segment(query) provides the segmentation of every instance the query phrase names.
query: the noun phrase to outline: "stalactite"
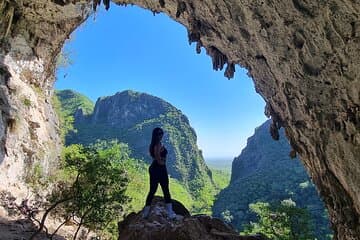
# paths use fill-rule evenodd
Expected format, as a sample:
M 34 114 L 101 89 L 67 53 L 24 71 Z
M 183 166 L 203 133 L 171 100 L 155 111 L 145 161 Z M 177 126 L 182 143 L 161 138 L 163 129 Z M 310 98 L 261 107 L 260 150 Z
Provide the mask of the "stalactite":
M 92 4 L 93 8 L 93 11 L 96 11 L 98 5 L 99 6 L 101 2 L 101 0 L 93 0 L 93 6 Z
M 103 0 L 103 4 L 105 5 L 105 9 L 108 10 L 110 6 L 110 0 Z
M 159 3 L 162 8 L 166 7 L 165 6 L 165 1 L 163 0 L 159 0 Z
M 226 77 L 229 79 L 233 78 L 234 77 L 235 69 L 235 64 L 233 63 L 228 63 L 228 64 L 225 70 L 224 75 Z
M 188 31 L 188 40 L 190 45 L 192 42 L 196 42 L 200 41 L 200 36 L 199 32 L 192 31 Z
M 201 53 L 201 50 L 202 44 L 200 40 L 196 43 L 196 53 L 199 54 Z
M 181 14 L 186 11 L 186 6 L 185 2 L 181 1 L 178 1 L 177 7 L 176 18 L 180 17 Z
M 227 62 L 227 56 L 222 53 L 215 47 L 213 46 L 209 46 L 211 47 L 207 48 L 207 54 L 212 58 L 213 68 L 215 70 L 222 70 L 224 66 Z
M 270 126 L 270 133 L 273 139 L 277 141 L 277 139 L 278 141 L 280 136 L 279 133 L 277 126 L 276 128 L 276 123 L 274 121 L 274 119 Z
M 296 158 L 297 154 L 297 152 L 293 149 L 292 149 L 289 154 L 289 157 L 293 159 Z
M 264 112 L 267 117 L 271 117 L 272 118 L 272 122 L 270 126 L 270 133 L 273 139 L 275 140 L 279 140 L 279 129 L 284 125 L 283 122 L 279 116 L 273 109 L 270 103 L 268 102 L 267 101 L 265 108 L 265 112 Z

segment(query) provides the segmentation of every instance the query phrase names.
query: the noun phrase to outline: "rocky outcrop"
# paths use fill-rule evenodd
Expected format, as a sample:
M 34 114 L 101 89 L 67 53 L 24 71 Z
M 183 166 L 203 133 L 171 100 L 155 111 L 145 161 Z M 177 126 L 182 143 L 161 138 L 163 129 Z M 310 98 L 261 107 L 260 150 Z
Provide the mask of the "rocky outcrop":
M 48 9 L 42 2 L 21 2 L 1 0 L 0 5 L 0 124 L 0 179 L 1 183 L 0 192 L 9 191 L 20 201 L 32 195 L 27 180 L 33 173 L 34 166 L 38 166 L 43 175 L 49 175 L 52 169 L 56 168 L 61 146 L 58 119 L 52 105 L 55 62 L 56 57 L 65 39 L 69 34 L 68 30 L 73 29 L 84 20 L 78 7 L 59 6 L 55 3 Z M 57 31 L 56 27 L 61 25 L 65 27 L 64 31 Z M 29 20 L 34 22 L 35 27 L 29 26 Z M 46 37 L 50 32 L 56 39 Z
M 171 104 L 157 97 L 147 94 L 143 94 L 129 90 L 127 91 L 119 92 L 112 96 L 110 96 L 99 98 L 95 105 L 94 111 L 91 117 L 90 123 L 94 124 L 101 123 L 110 126 L 114 126 L 125 129 L 133 126 L 141 122 L 146 119 L 158 118 L 160 114 L 163 114 L 174 108 Z M 185 122 L 188 122 L 187 118 Z
M 0 122 L 0 183 L 1 181 L 0 191 L 9 191 L 14 193 L 19 199 L 24 198 L 29 193 L 28 188 L 23 182 L 32 177 L 33 171 L 36 165 L 44 175 L 49 175 L 52 169 L 56 168 L 58 160 L 61 141 L 60 142 L 58 127 L 58 120 L 51 104 L 51 88 L 48 82 L 38 81 L 43 70 L 40 61 L 36 60 L 34 61 L 28 60 L 15 61 L 11 56 L 1 56 L 0 71 L 2 74 L 0 78 L 1 85 L 0 90 L 1 115 Z M 43 88 L 48 89 L 43 92 Z
M 246 67 L 254 80 L 256 91 L 263 96 L 267 104 L 266 114 L 272 117 L 274 124 L 272 128 L 275 137 L 278 128 L 283 127 L 294 151 L 299 155 L 324 199 L 329 210 L 330 218 L 334 226 L 336 239 L 357 239 L 360 234 L 360 110 L 359 85 L 360 45 L 360 3 L 356 0 L 332 0 L 328 1 L 288 0 L 273 1 L 255 0 L 234 1 L 230 0 L 218 1 L 206 0 L 202 1 L 188 0 L 115 0 L 119 4 L 135 4 L 148 9 L 156 13 L 163 12 L 182 24 L 188 29 L 189 42 L 196 42 L 198 52 L 203 46 L 213 61 L 213 68 L 217 70 L 225 68 L 225 76 L 232 77 L 235 63 Z M 91 3 L 95 5 L 101 1 L 59 0 L 54 1 L 38 0 L 2 0 L 0 4 L 1 68 L 2 123 L 0 128 L 2 165 L 1 174 L 9 176 L 15 171 L 4 168 L 14 166 L 15 159 L 24 162 L 27 150 L 18 148 L 15 143 L 28 139 L 35 145 L 30 147 L 35 152 L 45 148 L 45 144 L 35 144 L 30 131 L 24 131 L 23 134 L 12 133 L 8 130 L 14 121 L 12 108 L 20 109 L 20 95 L 10 92 L 12 87 L 5 82 L 15 83 L 20 89 L 36 84 L 47 97 L 53 82 L 55 59 L 67 37 L 88 15 Z M 22 122 L 18 120 L 18 127 L 27 128 L 32 120 L 26 119 Z M 40 115 L 41 108 L 35 108 L 36 116 Z M 40 143 L 51 139 L 47 134 Z M 28 116 L 27 112 L 21 111 L 19 116 Z M 51 113 L 50 109 L 45 117 L 50 119 Z M 109 7 L 109 0 L 104 0 L 105 5 Z M 14 175 L 22 176 L 23 170 Z M 45 150 L 45 160 L 49 156 Z M 9 151 L 16 148 L 16 152 Z
M 218 219 L 203 215 L 190 216 L 189 212 L 187 210 L 180 202 L 173 200 L 173 209 L 177 216 L 176 220 L 171 220 L 167 218 L 166 208 L 162 198 L 158 197 L 155 197 L 152 204 L 150 214 L 147 219 L 142 219 L 141 212 L 129 214 L 123 221 L 118 224 L 119 230 L 119 240 L 161 240 L 165 239 L 178 240 L 197 240 L 201 239 L 214 240 L 265 240 L 266 238 L 262 236 L 241 236 L 228 225 Z

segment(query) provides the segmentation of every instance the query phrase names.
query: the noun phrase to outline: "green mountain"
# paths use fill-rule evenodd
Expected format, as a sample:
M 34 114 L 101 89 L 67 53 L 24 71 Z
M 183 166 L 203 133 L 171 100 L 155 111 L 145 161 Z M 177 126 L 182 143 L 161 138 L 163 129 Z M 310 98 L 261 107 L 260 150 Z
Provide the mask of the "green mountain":
M 83 115 L 88 115 L 92 113 L 94 108 L 94 103 L 87 97 L 79 93 L 72 90 L 57 90 L 55 93 L 58 98 L 60 101 L 61 107 L 63 112 L 67 115 L 76 115 L 75 113 L 79 112 L 81 111 Z
M 168 150 L 168 156 L 167 163 L 169 175 L 184 185 L 198 202 L 197 211 L 202 211 L 212 205 L 212 203 L 215 193 L 215 186 L 212 179 L 212 173 L 206 165 L 201 152 L 198 148 L 196 142 L 197 137 L 194 129 L 190 126 L 189 121 L 184 114 L 169 103 L 157 97 L 148 94 L 131 91 L 125 91 L 117 93 L 112 96 L 102 97 L 97 100 L 93 111 L 78 110 L 73 106 L 80 106 L 82 109 L 83 103 L 74 104 L 80 99 L 77 94 L 74 94 L 75 99 L 71 99 L 71 94 L 62 94 L 61 91 L 57 94 L 63 108 L 71 110 L 74 117 L 74 128 L 77 130 L 69 132 L 66 137 L 66 145 L 75 143 L 88 144 L 92 143 L 99 139 L 104 140 L 116 139 L 121 142 L 127 143 L 131 151 L 131 157 L 142 160 L 144 162 L 149 164 L 152 160 L 148 152 L 148 148 L 151 138 L 153 128 L 160 127 L 164 129 L 165 133 L 163 143 Z M 65 96 L 66 103 L 62 97 Z M 71 102 L 71 106 L 66 105 Z
M 243 225 L 257 220 L 255 214 L 249 210 L 249 204 L 260 201 L 272 204 L 276 204 L 285 199 L 291 199 L 295 202 L 297 207 L 306 208 L 311 215 L 312 222 L 315 226 L 315 231 L 318 239 L 327 239 L 326 235 L 330 233 L 328 219 L 323 202 L 321 201 L 317 192 L 306 172 L 302 164 L 298 158 L 292 159 L 289 157 L 290 147 L 285 136 L 283 129 L 280 130 L 280 141 L 274 141 L 271 137 L 269 131 L 270 121 L 268 121 L 256 129 L 254 135 L 248 139 L 247 145 L 238 157 L 233 160 L 231 180 L 229 186 L 221 191 L 216 200 L 213 207 L 213 215 L 222 218 L 230 223 L 239 230 L 243 230 Z

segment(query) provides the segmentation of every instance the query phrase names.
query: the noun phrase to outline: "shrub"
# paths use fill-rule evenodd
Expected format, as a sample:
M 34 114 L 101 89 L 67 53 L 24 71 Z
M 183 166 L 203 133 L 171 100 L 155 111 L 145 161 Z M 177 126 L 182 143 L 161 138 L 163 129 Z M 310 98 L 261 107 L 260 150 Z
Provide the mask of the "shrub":
M 129 181 L 126 174 L 124 162 L 128 159 L 128 150 L 127 145 L 114 142 L 106 143 L 100 142 L 86 147 L 77 144 L 66 147 L 63 153 L 62 172 L 63 179 L 57 183 L 52 193 L 49 197 L 49 201 L 51 204 L 43 216 L 39 230 L 32 236 L 32 240 L 41 231 L 44 225 L 47 215 L 57 207 L 61 207 L 61 212 L 65 220 L 76 217 L 80 219 L 77 230 L 74 236 L 75 240 L 81 226 L 85 226 L 94 231 L 103 231 L 108 227 L 111 222 L 119 220 L 123 212 L 123 207 L 129 200 L 125 193 Z

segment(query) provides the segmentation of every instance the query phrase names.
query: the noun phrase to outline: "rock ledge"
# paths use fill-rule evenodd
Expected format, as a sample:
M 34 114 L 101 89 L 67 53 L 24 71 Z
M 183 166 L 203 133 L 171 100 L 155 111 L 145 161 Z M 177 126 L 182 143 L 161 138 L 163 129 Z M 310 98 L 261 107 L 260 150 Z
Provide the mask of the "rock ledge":
M 204 239 L 211 240 L 265 240 L 266 238 L 259 235 L 257 236 L 239 236 L 237 232 L 230 226 L 223 222 L 222 220 L 205 215 L 199 215 L 191 216 L 188 211 L 180 202 L 173 200 L 173 209 L 178 216 L 176 220 L 169 220 L 167 217 L 163 198 L 159 197 L 155 197 L 151 207 L 151 212 L 148 219 L 141 219 L 141 212 L 129 214 L 124 220 L 118 224 L 119 228 L 119 240 L 191 240 L 200 240 Z

